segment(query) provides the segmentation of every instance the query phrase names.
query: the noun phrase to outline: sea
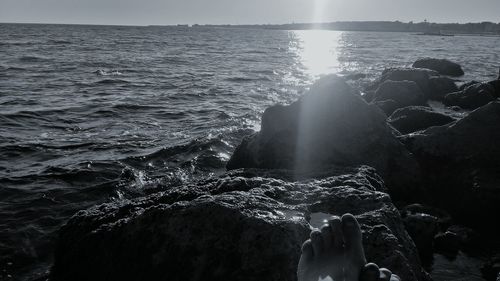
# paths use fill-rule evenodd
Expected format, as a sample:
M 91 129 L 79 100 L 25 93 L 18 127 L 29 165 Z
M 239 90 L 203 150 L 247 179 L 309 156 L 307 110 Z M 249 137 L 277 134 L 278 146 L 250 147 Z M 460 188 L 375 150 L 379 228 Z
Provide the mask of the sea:
M 0 24 L 0 280 L 44 280 L 52 260 L 52 252 L 58 229 L 77 211 L 100 203 L 130 199 L 205 177 L 216 176 L 224 172 L 226 162 L 243 137 L 259 130 L 261 113 L 273 104 L 289 104 L 301 96 L 313 82 L 324 74 L 365 74 L 366 78 L 356 82 L 360 85 L 376 78 L 385 68 L 411 65 L 417 59 L 423 57 L 447 58 L 461 64 L 466 74 L 461 81 L 496 79 L 500 60 L 500 37 L 462 36 L 446 37 L 390 32 L 350 32 L 315 30 L 300 31 L 206 27 L 59 25 L 27 24 Z

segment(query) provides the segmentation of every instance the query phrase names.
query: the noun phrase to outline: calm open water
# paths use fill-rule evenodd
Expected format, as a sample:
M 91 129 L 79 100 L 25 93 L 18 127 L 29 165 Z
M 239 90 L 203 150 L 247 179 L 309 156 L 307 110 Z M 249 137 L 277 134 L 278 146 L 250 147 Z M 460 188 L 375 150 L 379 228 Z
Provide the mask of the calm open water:
M 284 31 L 216 28 L 142 27 L 0 24 L 0 280 L 10 274 L 13 280 L 30 280 L 43 275 L 49 267 L 56 229 L 78 210 L 107 201 L 134 197 L 205 176 L 221 173 L 234 148 L 244 136 L 258 129 L 260 116 L 265 108 L 276 103 L 289 103 L 297 98 L 312 81 L 327 73 L 366 73 L 367 80 L 375 78 L 386 67 L 409 65 L 418 58 L 427 56 L 448 58 L 462 64 L 466 73 L 465 80 L 484 80 L 496 77 L 500 60 L 500 37 L 445 37 L 419 36 L 403 33 L 339 32 L 335 31 Z

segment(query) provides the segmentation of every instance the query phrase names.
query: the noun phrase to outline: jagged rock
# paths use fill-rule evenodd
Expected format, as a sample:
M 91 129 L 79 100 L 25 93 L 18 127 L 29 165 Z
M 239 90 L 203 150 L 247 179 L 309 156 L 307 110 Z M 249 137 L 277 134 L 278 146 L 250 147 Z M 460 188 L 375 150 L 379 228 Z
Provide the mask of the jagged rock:
M 425 104 L 425 100 L 424 95 L 419 86 L 415 82 L 411 81 L 395 81 L 387 80 L 380 85 L 377 89 L 374 96 L 373 102 L 377 102 L 389 100 L 393 100 L 397 102 L 397 107 L 400 108 L 413 105 L 421 105 Z
M 400 137 L 417 158 L 425 176 L 424 182 L 427 187 L 428 196 L 424 199 L 434 205 L 450 211 L 455 217 L 477 227 L 500 228 L 497 224 L 492 225 L 482 223 L 476 218 L 481 217 L 485 221 L 498 219 L 495 214 L 500 212 L 500 155 L 500 132 L 499 128 L 500 120 L 500 102 L 491 102 L 453 123 L 443 126 L 435 127 L 413 134 Z
M 465 74 L 462 68 L 459 64 L 450 61 L 446 59 L 423 58 L 416 61 L 411 67 L 418 68 L 424 68 L 436 71 L 442 75 L 455 76 L 461 76 Z
M 414 68 L 391 68 L 383 71 L 382 76 L 373 83 L 367 87 L 366 91 L 375 90 L 383 83 L 388 80 L 395 81 L 411 81 L 416 83 L 420 88 L 424 94 L 424 97 L 427 98 L 432 95 L 432 90 L 430 82 L 430 78 L 439 76 L 439 73 L 431 70 Z
M 487 104 L 492 101 L 496 100 L 498 98 L 498 94 L 493 83 L 478 83 L 470 86 L 459 92 L 451 93 L 445 96 L 443 103 L 448 106 L 459 106 L 465 109 L 476 109 Z
M 443 77 L 439 76 L 441 77 L 431 77 L 429 78 L 430 88 L 430 94 L 428 98 L 434 100 L 442 101 L 447 94 L 459 91 L 459 89 L 456 84 L 454 80 L 447 77 Z
M 248 168 L 282 168 L 303 171 L 321 170 L 324 166 L 335 165 L 351 166 L 364 165 L 372 166 L 382 174 L 386 183 L 392 191 L 391 196 L 397 196 L 402 193 L 406 194 L 411 187 L 417 184 L 419 177 L 417 164 L 409 153 L 393 134 L 394 130 L 387 125 L 385 116 L 377 106 L 368 104 L 354 90 L 338 77 L 330 76 L 321 79 L 311 87 L 310 92 L 296 102 L 288 106 L 274 106 L 266 109 L 262 117 L 261 131 L 244 139 L 236 149 L 227 165 L 227 169 Z
M 433 126 L 439 126 L 447 124 L 455 121 L 455 119 L 447 115 L 433 111 L 431 107 L 417 106 L 410 106 L 412 107 L 407 107 L 396 110 L 388 119 L 388 122 L 402 134 L 406 134 L 426 129 Z
M 178 187 L 140 199 L 110 203 L 79 212 L 61 229 L 55 254 L 55 262 L 51 272 L 51 280 L 94 280 L 240 280 L 296 280 L 295 276 L 301 245 L 308 237 L 310 230 L 306 218 L 314 225 L 313 218 L 319 215 L 340 215 L 347 212 L 353 213 L 359 219 L 363 233 L 363 241 L 368 260 L 389 268 L 406 281 L 427 280 L 427 275 L 421 268 L 415 246 L 407 234 L 397 210 L 391 202 L 381 179 L 372 168 L 363 166 L 359 168 L 332 168 L 323 174 L 310 175 L 281 170 L 238 170 L 222 176 Z

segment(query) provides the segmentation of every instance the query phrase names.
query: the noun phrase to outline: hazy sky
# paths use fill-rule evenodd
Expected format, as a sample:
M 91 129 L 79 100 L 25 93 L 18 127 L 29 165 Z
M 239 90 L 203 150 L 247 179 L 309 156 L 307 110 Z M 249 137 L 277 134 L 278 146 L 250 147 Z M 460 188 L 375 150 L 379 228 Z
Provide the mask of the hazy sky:
M 206 23 L 220 24 L 225 23 L 239 24 L 250 23 L 277 23 L 357 20 L 382 20 L 421 21 L 425 19 L 435 22 L 470 22 L 487 21 L 500 22 L 500 0 L 0 0 L 0 22 L 78 23 L 145 25 L 151 24 Z

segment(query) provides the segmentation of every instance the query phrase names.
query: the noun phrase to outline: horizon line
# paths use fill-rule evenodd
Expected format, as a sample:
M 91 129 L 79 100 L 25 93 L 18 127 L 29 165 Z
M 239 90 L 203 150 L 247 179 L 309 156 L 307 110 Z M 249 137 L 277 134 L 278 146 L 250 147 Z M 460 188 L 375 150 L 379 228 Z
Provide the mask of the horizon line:
M 306 24 L 318 24 L 341 23 L 358 23 L 363 22 L 367 23 L 370 22 L 374 23 L 387 22 L 414 23 L 417 24 L 426 22 L 430 24 L 478 24 L 486 22 L 496 24 L 500 24 L 500 22 L 488 21 L 454 22 L 443 22 L 419 21 L 420 22 L 412 21 L 390 20 L 346 20 L 342 21 L 337 21 L 315 22 L 299 22 L 277 23 L 207 23 L 193 23 L 157 24 L 146 24 L 142 25 L 134 24 L 111 24 L 89 23 L 69 23 L 47 22 L 0 22 L 0 24 L 22 24 L 45 25 L 71 25 L 94 26 L 113 26 L 136 27 L 164 26 L 183 26 L 187 25 L 192 26 L 196 25 L 199 26 L 267 26 L 272 25 L 276 26 L 283 25 Z

